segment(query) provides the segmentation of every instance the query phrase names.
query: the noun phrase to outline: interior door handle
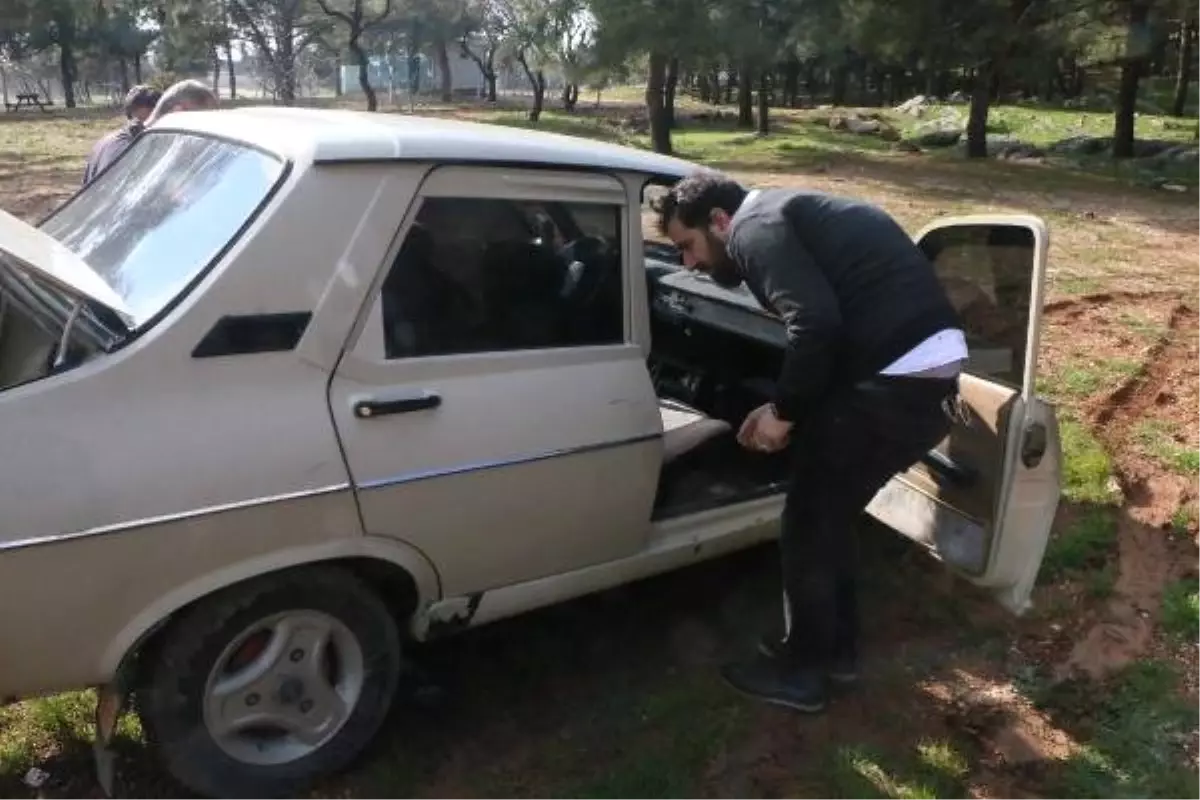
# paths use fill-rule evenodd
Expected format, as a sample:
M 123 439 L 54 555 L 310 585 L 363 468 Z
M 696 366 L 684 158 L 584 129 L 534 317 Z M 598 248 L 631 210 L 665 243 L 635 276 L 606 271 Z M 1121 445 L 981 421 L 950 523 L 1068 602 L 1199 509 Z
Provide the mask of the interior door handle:
M 393 414 L 409 413 L 437 408 L 441 403 L 441 398 L 437 393 L 429 392 L 419 393 L 387 398 L 367 398 L 354 401 L 353 409 L 355 416 L 361 419 L 366 419 Z

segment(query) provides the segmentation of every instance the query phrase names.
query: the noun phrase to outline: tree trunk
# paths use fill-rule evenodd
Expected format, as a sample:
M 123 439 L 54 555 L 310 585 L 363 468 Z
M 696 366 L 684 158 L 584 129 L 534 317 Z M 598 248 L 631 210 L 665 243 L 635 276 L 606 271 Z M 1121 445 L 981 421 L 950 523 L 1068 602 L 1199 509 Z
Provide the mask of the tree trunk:
M 732 69 L 726 69 L 727 78 L 725 88 L 725 95 L 724 104 L 733 104 L 734 93 L 738 79 L 738 75 L 736 71 Z
M 1114 126 L 1113 157 L 1117 159 L 1131 158 L 1134 154 L 1136 101 L 1141 74 L 1147 55 L 1137 44 L 1144 35 L 1149 12 L 1147 0 L 1131 0 L 1129 7 L 1129 13 L 1125 55 L 1122 64 L 1116 103 Z
M 753 71 L 748 65 L 743 64 L 739 67 L 738 74 L 739 81 L 738 88 L 738 101 L 739 111 L 737 124 L 739 128 L 751 129 L 755 127 L 753 99 Z
M 645 98 L 649 123 L 652 146 L 655 153 L 672 154 L 671 130 L 664 101 L 668 56 L 659 52 L 650 52 Z
M 1198 32 L 1197 20 L 1194 16 L 1181 25 L 1178 60 L 1174 95 L 1171 112 L 1173 117 L 1183 117 L 1186 108 L 1196 41 Z
M 535 72 L 530 68 L 524 51 L 518 51 L 517 59 L 524 71 L 531 85 L 533 92 L 533 104 L 528 116 L 529 120 L 536 123 L 539 119 L 544 107 L 545 77 L 541 68 Z
M 447 103 L 453 101 L 453 76 L 451 70 L 447 44 L 445 37 L 439 36 L 434 43 L 440 78 L 440 101 Z
M 494 69 L 489 69 L 484 75 L 486 84 L 487 98 L 488 102 L 493 103 L 497 103 L 497 76 Z
M 209 50 L 209 56 L 213 71 L 213 78 L 212 87 L 213 93 L 219 97 L 219 92 L 222 63 L 216 46 L 212 45 Z
M 129 65 L 126 56 L 121 56 L 118 60 L 121 90 L 123 95 L 127 93 L 131 87 L 129 76 Z
M 799 92 L 801 64 L 798 58 L 791 56 L 786 61 L 784 67 L 783 94 L 781 104 L 795 109 L 799 104 Z
M 987 158 L 986 132 L 990 98 L 990 92 L 997 70 L 993 63 L 984 63 L 976 72 L 972 89 L 967 129 L 967 158 Z
M 757 132 L 759 136 L 767 136 L 770 130 L 769 119 L 769 71 L 764 69 L 760 71 L 759 80 L 757 110 Z
M 368 54 L 359 42 L 358 35 L 353 35 L 348 43 L 348 47 L 357 62 L 359 84 L 367 101 L 367 111 L 372 112 L 378 111 L 378 102 L 376 94 L 370 82 Z
M 134 68 L 134 82 L 138 84 L 142 83 L 142 54 L 138 54 L 134 56 L 133 66 Z
M 228 79 L 229 94 L 231 100 L 236 100 L 237 96 L 235 67 L 232 52 L 232 43 L 227 41 L 225 47 L 226 68 Z
M 700 101 L 704 103 L 712 103 L 711 83 L 707 72 L 701 72 L 697 77 L 697 88 Z
M 675 102 L 679 76 L 679 58 L 671 58 L 668 63 L 664 83 L 664 109 L 667 125 L 672 129 L 676 128 Z
M 295 53 L 291 35 L 281 37 L 274 54 L 273 65 L 273 71 L 276 84 L 276 93 L 278 100 L 286 106 L 291 106 L 295 104 L 296 94 Z
M 840 64 L 833 69 L 831 92 L 832 96 L 831 101 L 834 106 L 841 106 L 845 105 L 847 87 L 848 67 L 844 64 Z
M 75 84 L 76 76 L 76 67 L 74 50 L 71 42 L 67 39 L 67 43 L 60 45 L 60 71 L 64 92 L 64 104 L 66 108 L 76 108 Z
M 568 113 L 573 112 L 576 108 L 579 96 L 579 87 L 577 83 L 568 82 L 564 84 L 561 97 L 564 109 Z

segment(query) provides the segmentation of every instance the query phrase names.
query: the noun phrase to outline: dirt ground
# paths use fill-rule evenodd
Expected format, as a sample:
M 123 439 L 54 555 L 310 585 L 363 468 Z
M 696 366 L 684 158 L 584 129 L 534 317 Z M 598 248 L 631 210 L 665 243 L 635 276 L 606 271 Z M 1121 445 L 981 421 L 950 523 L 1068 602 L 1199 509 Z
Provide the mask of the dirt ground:
M 774 547 L 762 548 L 413 649 L 414 661 L 441 681 L 442 693 L 400 702 L 379 741 L 355 768 L 313 792 L 319 797 L 627 796 L 774 797 L 804 796 L 977 797 L 1088 796 L 1108 792 L 1169 796 L 1157 757 L 1195 773 L 1195 730 L 1146 756 L 1105 735 L 1121 699 L 1156 679 L 1137 665 L 1165 663 L 1182 677 L 1170 689 L 1196 706 L 1196 638 L 1179 643 L 1166 637 L 1160 618 L 1168 586 L 1197 576 L 1196 475 L 1188 460 L 1198 445 L 1197 213 L 1195 204 L 1144 191 L 1101 191 L 1037 180 L 1029 188 L 976 171 L 959 173 L 893 161 L 835 163 L 804 173 L 741 174 L 758 185 L 797 185 L 857 194 L 877 201 L 912 229 L 952 211 L 1025 211 L 1043 215 L 1051 225 L 1051 298 L 1046 308 L 1039 372 L 1061 412 L 1095 439 L 1111 466 L 1112 502 L 1065 497 L 1055 537 L 1067 537 L 1094 512 L 1112 515 L 1116 538 L 1085 567 L 1039 584 L 1032 613 L 1017 620 L 889 532 L 864 528 L 865 681 L 818 718 L 805 718 L 747 703 L 721 687 L 715 670 L 723 660 L 746 653 L 779 611 Z M 74 191 L 82 162 L 78 151 L 31 161 L 19 152 L 0 152 L 0 208 L 37 220 Z M 41 796 L 98 796 L 82 741 L 66 741 L 42 754 L 39 763 L 51 776 Z M 123 792 L 128 796 L 176 796 L 179 791 L 145 758 L 141 743 L 125 739 L 119 750 Z M 31 793 L 11 776 L 0 776 L 0 794 Z

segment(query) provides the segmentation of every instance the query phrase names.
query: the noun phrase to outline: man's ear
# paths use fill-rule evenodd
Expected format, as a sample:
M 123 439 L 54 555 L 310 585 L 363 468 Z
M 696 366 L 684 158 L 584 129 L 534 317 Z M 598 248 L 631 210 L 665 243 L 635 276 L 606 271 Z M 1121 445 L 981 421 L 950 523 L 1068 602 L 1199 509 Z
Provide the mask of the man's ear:
M 715 208 L 710 211 L 709 218 L 710 227 L 715 231 L 720 232 L 724 232 L 728 227 L 731 221 L 731 217 L 727 212 L 720 208 Z

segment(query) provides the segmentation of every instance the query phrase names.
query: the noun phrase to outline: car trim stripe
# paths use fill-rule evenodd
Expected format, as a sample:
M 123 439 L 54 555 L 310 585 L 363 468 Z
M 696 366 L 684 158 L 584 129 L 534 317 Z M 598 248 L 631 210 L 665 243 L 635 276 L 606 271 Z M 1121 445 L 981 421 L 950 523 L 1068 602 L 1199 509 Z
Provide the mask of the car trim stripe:
M 397 486 L 435 478 L 459 475 L 498 468 L 522 465 L 557 458 L 635 445 L 661 439 L 663 434 L 658 432 L 619 440 L 557 449 L 533 454 L 450 466 L 410 472 L 354 484 L 357 490 L 366 491 Z
M 348 491 L 351 487 L 348 482 L 260 498 L 255 498 L 180 512 L 102 526 L 64 534 L 54 534 L 0 542 L 0 553 L 8 551 L 75 540 L 95 536 L 126 532 L 148 527 L 265 505 Z

